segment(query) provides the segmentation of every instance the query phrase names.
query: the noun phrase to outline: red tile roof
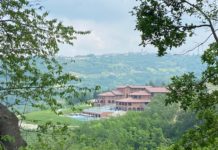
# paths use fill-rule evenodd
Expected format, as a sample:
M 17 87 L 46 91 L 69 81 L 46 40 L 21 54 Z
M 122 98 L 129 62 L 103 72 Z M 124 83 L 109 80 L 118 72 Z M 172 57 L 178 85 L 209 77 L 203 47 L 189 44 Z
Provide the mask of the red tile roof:
M 123 93 L 117 90 L 112 90 L 112 93 L 115 95 L 121 96 L 124 95 Z
M 116 95 L 112 92 L 105 92 L 98 95 L 99 96 L 114 96 Z
M 136 88 L 145 89 L 147 87 L 151 87 L 153 86 L 149 86 L 139 85 L 128 85 L 124 86 L 121 86 L 117 87 L 118 89 L 121 88 L 127 88 L 125 87 Z
M 131 93 L 128 95 L 135 95 L 133 96 L 137 95 L 141 95 L 139 96 L 144 95 L 151 95 L 151 94 L 145 91 L 139 91 Z
M 145 89 L 147 87 L 152 87 L 150 86 L 138 85 L 129 85 L 130 88 L 136 88 Z
M 123 93 L 117 90 L 113 90 L 111 91 L 102 93 L 97 96 L 122 96 L 123 94 Z
M 167 93 L 170 92 L 166 89 L 168 88 L 162 87 L 146 87 L 146 90 L 151 93 Z
M 139 103 L 150 102 L 150 100 L 142 100 L 130 98 L 126 98 L 124 99 L 116 100 L 116 102 L 131 102 L 129 103 L 134 102 Z
M 169 91 L 164 87 L 154 87 L 150 86 L 136 85 L 129 85 L 125 86 L 120 86 L 116 89 L 129 87 L 132 88 L 145 89 L 146 91 L 142 91 L 135 92 L 130 94 L 131 95 L 151 95 L 149 93 L 164 93 L 168 93 Z M 111 96 L 109 97 L 114 96 L 120 96 L 124 94 L 118 90 L 111 90 L 113 91 L 105 92 L 98 95 L 101 96 L 109 96 L 107 97 Z M 150 92 L 148 93 L 146 92 L 147 91 Z

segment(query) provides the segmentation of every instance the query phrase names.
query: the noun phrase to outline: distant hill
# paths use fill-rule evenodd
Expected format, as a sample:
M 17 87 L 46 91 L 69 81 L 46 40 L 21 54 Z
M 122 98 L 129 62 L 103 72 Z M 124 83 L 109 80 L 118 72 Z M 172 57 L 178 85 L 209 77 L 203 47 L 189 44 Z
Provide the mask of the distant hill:
M 166 84 L 170 82 L 170 77 L 176 75 L 180 75 L 186 72 L 194 72 L 199 77 L 204 68 L 202 64 L 199 56 L 179 55 L 167 55 L 163 57 L 159 57 L 154 54 L 128 53 L 129 54 L 103 55 L 99 56 L 93 55 L 81 56 L 71 57 L 73 58 L 65 57 L 60 57 L 58 58 L 61 63 L 65 64 L 64 67 L 65 72 L 70 72 L 76 75 L 82 79 L 82 82 L 78 84 L 82 86 L 94 87 L 96 85 L 100 85 L 104 91 L 105 90 L 113 88 L 119 85 L 134 84 L 138 84 L 143 85 L 148 84 L 159 85 Z

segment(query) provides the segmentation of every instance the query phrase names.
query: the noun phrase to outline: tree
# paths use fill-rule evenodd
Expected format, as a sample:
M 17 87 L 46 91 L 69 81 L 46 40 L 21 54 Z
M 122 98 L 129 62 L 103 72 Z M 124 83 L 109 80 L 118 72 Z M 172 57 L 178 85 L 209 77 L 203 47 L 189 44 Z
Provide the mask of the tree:
M 137 18 L 136 29 L 141 32 L 141 45 L 146 46 L 144 45 L 150 44 L 154 45 L 158 50 L 158 55 L 162 56 L 166 54 L 168 50 L 181 46 L 187 41 L 187 37 L 192 37 L 197 31 L 197 29 L 204 28 L 208 28 L 211 34 L 201 43 L 192 49 L 188 50 L 184 54 L 195 49 L 199 46 L 207 42 L 210 37 L 213 36 L 214 40 L 204 52 L 201 58 L 203 63 L 205 63 L 207 67 L 200 78 L 195 77 L 194 73 L 187 73 L 179 77 L 172 77 L 172 82 L 168 87 L 170 91 L 166 100 L 166 104 L 179 103 L 181 108 L 185 110 L 191 110 L 197 113 L 201 123 L 184 135 L 172 148 L 173 149 L 184 149 L 211 148 L 217 146 L 218 136 L 218 112 L 217 108 L 218 100 L 218 89 L 210 90 L 208 87 L 209 84 L 215 87 L 218 85 L 218 39 L 216 29 L 218 18 L 218 9 L 217 0 L 195 0 L 191 1 L 183 0 L 139 0 L 140 4 L 134 8 L 133 13 Z
M 73 40 L 76 39 L 75 34 L 85 34 L 89 32 L 76 32 L 72 26 L 64 26 L 62 22 L 60 22 L 55 19 L 48 19 L 48 12 L 45 12 L 43 7 L 36 3 L 28 0 L 1 0 L 0 3 L 0 108 L 1 106 L 0 115 L 0 144 L 7 149 L 16 149 L 25 144 L 21 138 L 19 134 L 18 125 L 18 121 L 15 114 L 22 114 L 12 106 L 17 105 L 29 105 L 41 108 L 49 106 L 54 111 L 62 106 L 58 102 L 59 99 L 63 99 L 70 98 L 77 95 L 80 88 L 74 86 L 72 81 L 81 81 L 73 75 L 68 73 L 64 73 L 62 67 L 55 58 L 55 55 L 59 52 L 58 43 L 64 43 L 73 45 Z M 12 140 L 10 142 L 3 140 L 5 136 L 11 136 Z M 11 109 L 14 114 L 12 115 L 10 113 L 7 109 Z M 11 123 L 11 126 L 4 128 Z M 17 131 L 11 132 L 13 129 Z

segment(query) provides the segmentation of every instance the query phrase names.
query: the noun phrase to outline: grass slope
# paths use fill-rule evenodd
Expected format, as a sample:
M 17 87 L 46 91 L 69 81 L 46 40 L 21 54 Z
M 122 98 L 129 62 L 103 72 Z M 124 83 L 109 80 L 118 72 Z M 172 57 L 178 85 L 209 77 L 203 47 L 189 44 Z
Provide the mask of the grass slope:
M 57 123 L 70 125 L 73 126 L 78 126 L 82 124 L 83 122 L 67 117 L 66 115 L 71 113 L 80 112 L 82 109 L 90 107 L 91 106 L 84 104 L 80 104 L 82 105 L 78 105 L 72 108 L 67 108 L 60 111 L 64 114 L 62 115 L 58 115 L 53 112 L 50 110 L 45 110 L 32 112 L 25 114 L 25 122 L 29 123 L 38 124 L 43 124 L 47 122 Z

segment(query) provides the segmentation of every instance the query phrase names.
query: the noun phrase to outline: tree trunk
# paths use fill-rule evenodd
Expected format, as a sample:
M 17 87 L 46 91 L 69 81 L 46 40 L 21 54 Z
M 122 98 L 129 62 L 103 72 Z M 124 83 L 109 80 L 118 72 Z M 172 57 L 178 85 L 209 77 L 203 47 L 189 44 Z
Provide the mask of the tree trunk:
M 20 134 L 20 132 L 18 124 L 18 119 L 15 114 L 9 111 L 8 108 L 0 103 L 0 144 L 2 144 L 2 148 L 3 147 L 7 150 L 18 150 L 18 148 L 22 146 L 26 146 L 26 142 L 23 139 Z M 6 141 L 8 140 L 3 140 L 4 136 L 5 138 L 7 136 L 12 137 L 12 140 Z

